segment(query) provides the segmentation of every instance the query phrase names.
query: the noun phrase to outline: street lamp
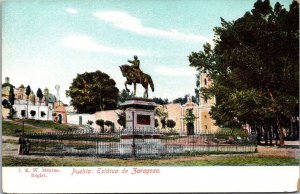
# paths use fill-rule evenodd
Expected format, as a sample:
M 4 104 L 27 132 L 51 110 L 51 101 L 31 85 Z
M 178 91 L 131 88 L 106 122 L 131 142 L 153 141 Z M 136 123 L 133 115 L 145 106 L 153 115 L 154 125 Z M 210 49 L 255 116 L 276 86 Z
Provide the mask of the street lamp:
M 55 85 L 55 89 L 57 90 L 57 96 L 59 104 L 60 107 L 60 101 L 59 92 L 60 86 L 59 85 Z

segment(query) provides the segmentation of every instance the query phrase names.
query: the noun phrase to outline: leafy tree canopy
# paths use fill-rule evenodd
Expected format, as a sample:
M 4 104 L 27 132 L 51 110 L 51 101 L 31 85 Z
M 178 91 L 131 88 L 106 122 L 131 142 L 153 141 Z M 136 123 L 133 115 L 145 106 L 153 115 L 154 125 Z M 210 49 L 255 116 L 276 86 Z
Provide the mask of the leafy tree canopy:
M 36 92 L 38 99 L 39 97 L 39 101 L 41 101 L 44 95 L 43 94 L 42 90 L 39 88 L 38 87 L 37 94 Z
M 165 99 L 154 97 L 153 100 L 153 102 L 158 103 L 156 104 L 164 105 L 169 103 L 169 101 L 166 97 Z
M 30 95 L 31 91 L 31 87 L 28 85 L 26 88 L 25 93 L 27 96 L 28 97 Z
M 221 17 L 221 26 L 214 29 L 215 34 L 214 47 L 207 43 L 203 47 L 203 51 L 193 52 L 189 55 L 190 66 L 195 67 L 201 73 L 208 73 L 208 76 L 213 80 L 213 84 L 211 88 L 201 88 L 202 94 L 210 97 L 216 96 L 216 105 L 212 107 L 211 114 L 219 125 L 238 126 L 247 123 L 253 126 L 262 125 L 272 122 L 274 126 L 282 130 L 283 121 L 287 118 L 291 118 L 295 113 L 295 107 L 298 107 L 299 100 L 299 6 L 297 2 L 293 1 L 288 12 L 278 1 L 272 9 L 269 0 L 258 0 L 255 4 L 251 12 L 246 12 L 244 16 L 234 21 L 226 21 Z
M 180 97 L 173 100 L 173 103 L 180 103 L 182 105 L 186 103 L 187 103 L 189 95 L 187 93 L 184 97 Z M 192 96 L 192 102 L 197 103 L 197 98 L 194 96 Z
M 66 96 L 71 97 L 71 104 L 76 108 L 79 113 L 93 113 L 100 110 L 108 110 L 115 109 L 117 106 L 119 91 L 114 80 L 108 75 L 100 71 L 94 72 L 88 72 L 81 74 L 77 74 L 77 77 L 73 79 L 72 84 L 66 92 Z
M 134 97 L 134 96 L 133 92 L 128 92 L 124 89 L 120 92 L 119 97 L 118 101 L 119 99 L 119 104 L 122 103 L 123 103 L 127 100 Z

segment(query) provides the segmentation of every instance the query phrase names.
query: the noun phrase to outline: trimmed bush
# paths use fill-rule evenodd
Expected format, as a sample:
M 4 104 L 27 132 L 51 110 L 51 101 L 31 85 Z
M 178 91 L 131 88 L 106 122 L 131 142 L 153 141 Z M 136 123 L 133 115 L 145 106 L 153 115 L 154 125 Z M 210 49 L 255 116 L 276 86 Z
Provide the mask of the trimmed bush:
M 31 109 L 30 114 L 33 118 L 36 114 L 36 111 L 32 110 Z
M 216 138 L 220 139 L 224 139 L 227 140 L 232 141 L 232 138 L 234 138 L 234 140 L 237 140 L 237 137 L 239 137 L 243 139 L 246 139 L 248 137 L 248 133 L 247 130 L 243 129 L 235 128 L 232 129 L 228 128 L 223 128 L 225 129 L 220 129 L 216 134 Z
M 176 126 L 176 122 L 173 120 L 167 120 L 167 124 L 166 122 L 167 127 L 172 128 L 174 128 Z

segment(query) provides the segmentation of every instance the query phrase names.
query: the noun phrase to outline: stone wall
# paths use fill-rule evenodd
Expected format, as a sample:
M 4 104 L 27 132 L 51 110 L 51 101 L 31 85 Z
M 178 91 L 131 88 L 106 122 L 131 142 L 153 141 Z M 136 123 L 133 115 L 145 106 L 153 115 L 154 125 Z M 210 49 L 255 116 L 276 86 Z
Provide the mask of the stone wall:
M 101 119 L 105 121 L 108 120 L 114 123 L 116 129 L 117 128 L 121 128 L 123 127 L 119 125 L 117 121 L 118 119 L 118 115 L 116 114 L 121 112 L 120 108 L 115 110 L 111 110 L 103 111 L 96 112 L 96 120 L 100 120 Z
M 86 126 L 88 121 L 92 121 L 94 123 L 91 126 L 96 129 L 99 128 L 96 124 L 95 114 L 67 114 L 67 121 L 69 124 L 80 125 L 80 116 L 82 120 L 81 124 Z
M 31 119 L 48 120 L 53 120 L 53 108 L 52 108 L 48 106 L 42 106 L 28 105 L 28 118 Z M 15 118 L 19 118 L 19 119 L 23 118 L 21 113 L 23 109 L 25 112 L 25 118 L 27 114 L 27 105 L 16 104 L 13 106 L 15 111 L 17 111 L 14 116 Z M 31 110 L 36 111 L 36 112 L 35 116 L 31 116 L 30 111 L 33 111 Z M 46 113 L 45 114 L 42 118 L 41 113 L 42 112 Z

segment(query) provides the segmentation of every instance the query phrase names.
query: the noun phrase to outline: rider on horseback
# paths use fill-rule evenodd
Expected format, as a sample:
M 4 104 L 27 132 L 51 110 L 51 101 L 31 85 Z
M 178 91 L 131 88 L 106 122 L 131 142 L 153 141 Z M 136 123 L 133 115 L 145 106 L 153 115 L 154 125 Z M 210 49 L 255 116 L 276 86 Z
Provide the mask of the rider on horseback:
M 141 84 L 142 76 L 142 72 L 139 66 L 140 65 L 140 61 L 139 61 L 137 56 L 135 54 L 134 59 L 133 61 L 129 60 L 127 61 L 132 64 L 131 66 L 133 69 L 135 73 L 139 79 L 139 80 Z

